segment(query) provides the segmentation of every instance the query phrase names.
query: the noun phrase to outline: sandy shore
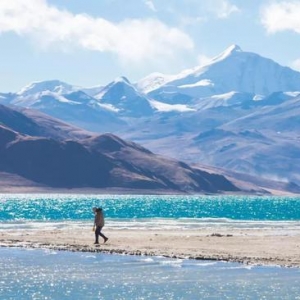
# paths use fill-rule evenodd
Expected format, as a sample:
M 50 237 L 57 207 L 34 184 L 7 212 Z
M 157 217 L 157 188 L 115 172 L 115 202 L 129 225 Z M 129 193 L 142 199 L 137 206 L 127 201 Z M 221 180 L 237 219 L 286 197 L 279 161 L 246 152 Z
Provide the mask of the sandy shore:
M 96 246 L 93 244 L 94 238 L 94 234 L 90 228 L 83 228 L 77 229 L 67 228 L 51 230 L 21 230 L 18 232 L 9 230 L 5 231 L 0 231 L 0 246 L 5 247 L 28 247 L 47 248 L 59 250 L 100 252 L 127 254 L 164 256 L 169 257 L 215 260 L 220 260 L 240 262 L 248 264 L 278 265 L 292 267 L 300 267 L 300 231 L 293 232 L 291 235 L 284 232 L 280 232 L 270 229 L 267 230 L 263 229 L 220 229 L 220 231 L 204 230 L 127 230 L 111 229 L 107 227 L 103 231 L 109 238 L 107 243 Z

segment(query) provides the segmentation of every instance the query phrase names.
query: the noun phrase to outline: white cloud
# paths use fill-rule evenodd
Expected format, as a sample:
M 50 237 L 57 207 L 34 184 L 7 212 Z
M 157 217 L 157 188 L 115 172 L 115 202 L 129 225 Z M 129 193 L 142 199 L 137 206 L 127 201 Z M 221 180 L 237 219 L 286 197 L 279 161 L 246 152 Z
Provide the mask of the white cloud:
M 220 19 L 224 19 L 229 18 L 232 14 L 237 13 L 241 11 L 239 7 L 233 4 L 227 0 L 211 0 L 207 1 L 193 0 L 178 1 L 170 0 L 163 2 L 168 2 L 167 10 L 166 11 L 177 16 L 180 16 L 180 19 L 185 18 L 187 21 L 187 25 L 195 23 L 201 21 L 208 21 L 212 17 Z
M 274 33 L 287 30 L 296 31 L 294 32 L 300 33 L 300 1 L 282 1 L 280 2 L 275 2 L 270 4 L 263 7 L 261 13 L 261 21 L 264 26 L 269 33 Z
M 150 0 L 145 0 L 145 3 L 147 7 L 151 10 L 155 12 L 157 11 L 155 7 L 153 2 Z
M 123 61 L 140 62 L 146 60 L 174 56 L 177 51 L 193 49 L 193 43 L 189 36 L 182 31 L 176 28 L 172 28 L 157 20 L 151 19 L 129 19 L 118 23 L 114 23 L 102 18 L 95 18 L 85 14 L 73 14 L 66 10 L 61 10 L 48 4 L 46 0 L 0 0 L 0 32 L 14 32 L 19 35 L 31 38 L 40 46 L 44 47 L 48 47 L 52 45 L 64 47 L 80 47 L 91 50 L 103 52 L 110 52 L 115 54 Z

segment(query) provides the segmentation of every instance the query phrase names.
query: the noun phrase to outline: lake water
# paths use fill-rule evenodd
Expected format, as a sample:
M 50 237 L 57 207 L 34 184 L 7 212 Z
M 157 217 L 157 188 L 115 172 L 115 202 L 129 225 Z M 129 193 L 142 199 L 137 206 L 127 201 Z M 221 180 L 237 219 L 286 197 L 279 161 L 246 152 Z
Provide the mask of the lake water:
M 98 253 L 79 253 L 32 249 L 0 248 L 0 299 L 300 299 L 300 270 L 296 268 L 250 266 L 234 263 L 173 259 L 157 257 L 111 255 Z M 91 208 L 95 206 L 103 206 L 107 221 L 107 226 L 126 229 L 175 228 L 179 230 L 228 227 L 241 228 L 274 228 L 292 234 L 300 229 L 300 198 L 293 197 L 171 196 L 133 196 L 107 195 L 103 196 L 83 195 L 9 195 L 1 194 L 0 199 L 0 230 L 10 231 L 32 229 L 43 227 L 54 229 L 66 226 L 90 226 L 93 219 Z

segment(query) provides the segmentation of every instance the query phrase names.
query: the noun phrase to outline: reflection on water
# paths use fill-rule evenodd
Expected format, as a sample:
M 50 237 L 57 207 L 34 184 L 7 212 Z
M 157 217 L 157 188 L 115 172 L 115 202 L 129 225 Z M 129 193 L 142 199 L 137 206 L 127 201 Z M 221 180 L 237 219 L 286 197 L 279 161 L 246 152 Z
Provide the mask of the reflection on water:
M 0 299 L 300 299 L 300 270 L 295 268 L 263 267 L 256 267 L 232 263 L 173 259 L 156 257 L 130 256 L 84 253 L 58 252 L 50 250 L 36 250 L 5 248 L 0 248 Z

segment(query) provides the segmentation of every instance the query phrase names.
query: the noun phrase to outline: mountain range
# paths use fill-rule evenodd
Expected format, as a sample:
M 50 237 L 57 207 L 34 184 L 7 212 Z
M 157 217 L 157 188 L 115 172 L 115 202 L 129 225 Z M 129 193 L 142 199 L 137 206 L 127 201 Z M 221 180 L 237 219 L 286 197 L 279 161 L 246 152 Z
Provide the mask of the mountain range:
M 16 93 L 0 94 L 0 103 L 16 107 L 31 114 L 36 110 L 76 126 L 69 133 L 72 140 L 77 134 L 82 135 L 85 130 L 100 134 L 111 133 L 140 144 L 153 152 L 192 164 L 202 164 L 255 176 L 269 180 L 276 180 L 292 184 L 300 185 L 300 78 L 300 73 L 254 53 L 243 51 L 238 45 L 233 45 L 208 63 L 173 75 L 154 73 L 134 83 L 124 77 L 120 77 L 106 85 L 101 85 L 91 88 L 82 88 L 56 80 L 32 83 Z
M 112 134 L 96 135 L 69 125 L 38 112 L 29 109 L 17 110 L 0 105 L 0 181 L 4 181 L 5 185 L 16 185 L 16 181 L 26 182 L 25 186 L 56 188 L 124 188 L 128 189 L 180 193 L 197 193 L 236 192 L 240 190 L 222 175 L 190 166 L 182 162 L 165 158 L 155 154 L 135 143 L 123 140 Z

